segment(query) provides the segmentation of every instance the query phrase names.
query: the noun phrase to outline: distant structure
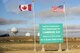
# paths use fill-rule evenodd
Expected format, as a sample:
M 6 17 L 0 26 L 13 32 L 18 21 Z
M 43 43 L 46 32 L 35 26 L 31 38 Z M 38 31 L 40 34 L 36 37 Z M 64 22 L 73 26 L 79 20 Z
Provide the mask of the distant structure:
M 18 34 L 18 29 L 14 27 L 11 29 L 11 31 L 14 35 L 15 37 L 17 32 Z
M 7 34 L 4 34 L 0 35 L 0 37 L 9 37 L 11 35 Z
M 40 36 L 40 33 L 38 33 L 37 36 Z
M 30 36 L 30 33 L 26 33 L 25 36 Z

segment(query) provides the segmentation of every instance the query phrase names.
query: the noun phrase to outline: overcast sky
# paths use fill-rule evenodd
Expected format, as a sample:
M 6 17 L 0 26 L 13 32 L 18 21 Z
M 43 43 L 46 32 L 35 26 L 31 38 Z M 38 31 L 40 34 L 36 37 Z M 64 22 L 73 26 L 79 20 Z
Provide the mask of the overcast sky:
M 65 20 L 64 13 L 60 13 L 52 12 L 52 6 L 56 6 L 63 5 L 65 4 L 66 10 L 65 14 L 66 12 L 66 22 L 67 20 L 66 24 L 69 25 L 80 25 L 80 0 L 35 0 L 34 4 L 34 8 L 36 21 L 35 25 L 38 26 L 40 25 L 38 24 L 45 23 L 61 23 L 65 24 Z M 0 30 L 6 30 L 6 31 L 11 29 L 13 27 L 22 28 L 20 29 L 25 28 L 30 28 L 31 26 L 31 29 L 34 25 L 32 24 L 34 24 L 33 9 L 31 10 L 33 11 L 28 12 L 30 11 L 21 12 L 19 9 L 19 5 L 24 4 L 32 4 L 32 0 L 0 0 Z

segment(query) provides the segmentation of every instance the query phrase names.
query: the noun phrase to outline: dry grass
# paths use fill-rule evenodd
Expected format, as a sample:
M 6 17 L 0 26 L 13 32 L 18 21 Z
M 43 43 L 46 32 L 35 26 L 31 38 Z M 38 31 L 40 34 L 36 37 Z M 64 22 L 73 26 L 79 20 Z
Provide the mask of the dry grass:
M 29 52 L 29 53 L 34 53 L 33 50 L 35 48 L 33 47 L 34 45 L 33 45 L 33 37 L 4 37 L 4 38 L 0 38 L 0 41 L 3 41 L 0 43 L 0 50 L 1 52 L 0 53 L 13 53 L 14 52 L 14 53 L 28 53 Z M 79 41 L 76 41 L 75 37 L 74 39 L 71 39 L 69 40 L 69 49 L 71 52 L 68 53 L 72 53 L 75 52 L 76 53 L 77 52 L 78 53 L 80 48 L 80 42 Z M 46 53 L 55 53 L 55 52 L 52 51 L 56 51 L 56 53 L 58 53 L 57 50 L 58 50 L 58 47 L 59 45 L 58 44 L 45 44 L 45 50 L 46 50 Z M 41 44 L 39 43 L 39 37 L 36 38 L 37 39 L 37 44 L 36 44 L 37 52 L 36 53 L 41 53 Z M 66 42 L 63 43 L 62 45 L 62 50 L 65 50 L 66 49 Z M 67 53 L 65 51 L 63 51 L 63 53 Z M 48 51 L 51 51 L 51 52 L 48 52 Z M 8 41 L 6 41 L 7 39 Z M 72 41 L 71 41 L 72 40 Z M 60 52 L 59 53 L 60 53 Z

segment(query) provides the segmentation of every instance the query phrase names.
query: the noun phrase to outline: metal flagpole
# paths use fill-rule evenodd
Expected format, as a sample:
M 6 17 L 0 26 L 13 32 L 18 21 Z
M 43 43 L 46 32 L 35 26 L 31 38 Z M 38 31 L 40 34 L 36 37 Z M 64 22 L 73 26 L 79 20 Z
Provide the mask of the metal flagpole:
M 42 50 L 40 51 L 45 51 L 44 44 L 42 44 Z
M 35 28 L 36 21 L 35 16 L 34 6 L 34 2 L 36 1 L 32 0 L 33 9 L 33 13 L 34 23 L 34 51 L 36 51 L 36 36 L 35 31 L 36 33 Z
M 66 40 L 66 51 L 69 51 L 68 45 L 68 41 L 67 30 L 67 24 L 66 17 L 66 13 L 65 2 L 64 3 L 64 12 L 65 22 L 65 26 L 66 30 L 65 28 L 66 32 L 65 30 Z
M 61 48 L 61 43 L 59 43 L 59 50 L 57 51 L 62 51 Z

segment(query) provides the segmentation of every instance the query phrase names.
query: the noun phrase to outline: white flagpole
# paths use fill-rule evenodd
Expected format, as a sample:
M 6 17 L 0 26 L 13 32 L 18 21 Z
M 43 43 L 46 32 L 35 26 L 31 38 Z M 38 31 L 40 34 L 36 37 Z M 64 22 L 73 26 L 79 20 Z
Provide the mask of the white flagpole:
M 66 33 L 65 31 L 66 39 L 66 51 L 69 51 L 68 45 L 68 41 L 67 30 L 67 24 L 66 17 L 66 13 L 65 2 L 64 4 L 64 11 L 65 23 L 65 27 Z
M 36 33 L 35 28 L 36 20 L 35 15 L 34 4 L 34 2 L 36 1 L 32 0 L 32 7 L 33 5 L 32 9 L 33 7 L 33 12 L 34 24 L 34 51 L 36 51 L 36 36 L 35 31 Z
M 59 50 L 57 51 L 62 51 L 61 48 L 61 43 L 59 43 Z
M 45 51 L 44 44 L 42 44 L 42 50 L 40 51 Z

